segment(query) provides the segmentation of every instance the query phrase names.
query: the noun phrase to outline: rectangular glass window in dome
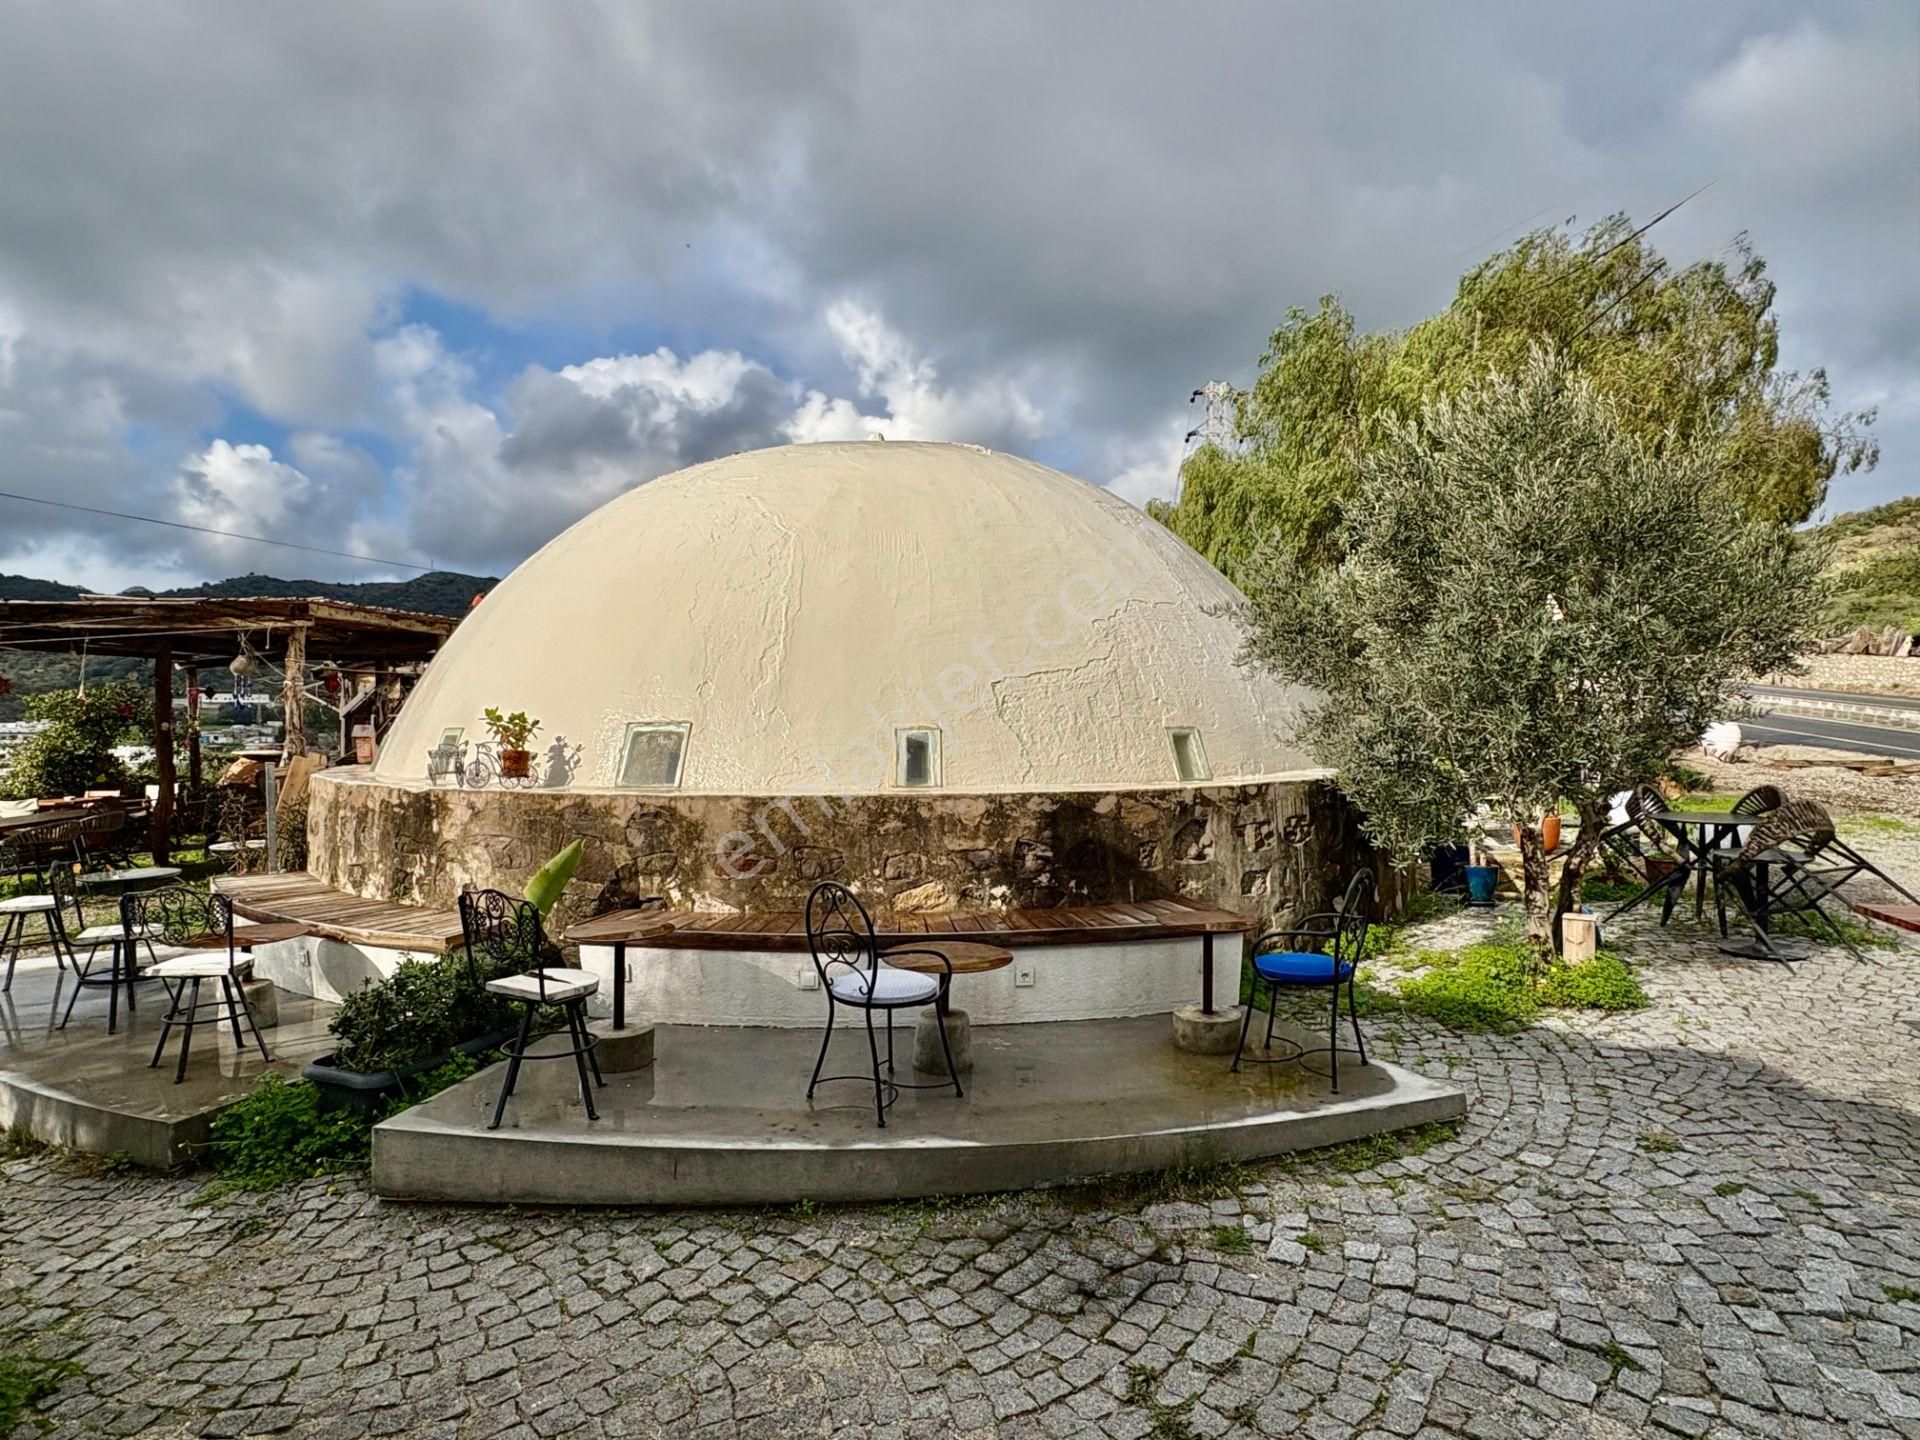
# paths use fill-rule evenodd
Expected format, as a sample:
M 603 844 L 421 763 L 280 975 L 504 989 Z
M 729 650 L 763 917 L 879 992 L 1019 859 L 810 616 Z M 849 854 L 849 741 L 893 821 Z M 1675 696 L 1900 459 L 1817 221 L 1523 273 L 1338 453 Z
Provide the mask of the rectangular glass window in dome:
M 622 787 L 663 789 L 679 787 L 690 724 L 686 722 L 642 722 L 628 725 L 618 782 Z
M 897 730 L 897 766 L 896 783 L 903 787 L 924 788 L 940 785 L 940 731 L 932 728 L 912 728 Z
M 1211 777 L 1199 731 L 1190 728 L 1175 728 L 1169 730 L 1178 778 L 1184 782 L 1201 782 Z

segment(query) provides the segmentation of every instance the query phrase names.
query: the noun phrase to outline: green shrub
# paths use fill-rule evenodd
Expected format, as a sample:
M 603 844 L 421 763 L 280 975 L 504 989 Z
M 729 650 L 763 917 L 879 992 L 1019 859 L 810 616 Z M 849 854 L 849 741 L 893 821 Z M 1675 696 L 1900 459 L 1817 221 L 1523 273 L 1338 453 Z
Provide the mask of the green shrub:
M 318 1087 L 305 1080 L 289 1081 L 276 1074 L 267 1073 L 245 1098 L 217 1115 L 212 1124 L 209 1157 L 218 1177 L 199 1197 L 207 1200 L 225 1193 L 266 1191 L 315 1176 L 367 1170 L 371 1161 L 371 1133 L 375 1124 L 474 1074 L 486 1060 L 458 1054 L 443 1065 L 406 1083 L 405 1092 L 372 1117 L 346 1110 L 322 1112 Z
M 404 961 L 389 978 L 370 983 L 345 997 L 329 1028 L 340 1040 L 335 1059 L 342 1068 L 362 1074 L 396 1071 L 442 1057 L 457 1044 L 514 1027 L 519 1015 L 513 1002 L 484 992 L 484 982 L 492 977 L 482 968 L 476 985 L 463 951 L 454 950 L 434 961 Z
M 113 752 L 116 745 L 151 737 L 151 702 L 137 683 L 122 681 L 96 685 L 83 694 L 76 690 L 48 691 L 26 699 L 27 717 L 46 725 L 13 750 L 4 778 L 4 793 L 17 797 L 74 794 L 90 789 L 119 787 L 128 781 L 126 766 Z
M 221 1175 L 222 1190 L 263 1190 L 318 1175 L 366 1168 L 370 1161 L 370 1122 L 347 1112 L 321 1113 L 317 1088 L 307 1081 L 291 1081 L 269 1072 L 245 1098 L 217 1115 L 211 1125 L 211 1160 Z

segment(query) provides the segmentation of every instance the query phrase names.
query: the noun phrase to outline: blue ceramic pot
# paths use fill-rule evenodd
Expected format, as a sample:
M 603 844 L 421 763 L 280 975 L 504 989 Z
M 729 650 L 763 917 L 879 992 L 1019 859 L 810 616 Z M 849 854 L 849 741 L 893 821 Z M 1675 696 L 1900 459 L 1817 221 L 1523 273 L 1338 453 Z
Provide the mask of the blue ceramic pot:
M 1493 903 L 1498 877 L 1498 867 L 1486 865 L 1471 865 L 1464 867 L 1469 901 L 1474 904 L 1487 905 Z

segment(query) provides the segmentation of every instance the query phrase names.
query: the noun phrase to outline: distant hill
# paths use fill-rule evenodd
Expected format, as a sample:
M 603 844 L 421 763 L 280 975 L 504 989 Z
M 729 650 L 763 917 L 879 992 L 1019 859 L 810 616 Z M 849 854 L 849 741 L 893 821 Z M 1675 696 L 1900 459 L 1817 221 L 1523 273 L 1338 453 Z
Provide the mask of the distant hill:
M 282 579 L 268 575 L 250 574 L 194 587 L 157 592 L 166 596 L 244 597 L 273 596 L 297 598 L 316 597 L 451 616 L 465 615 L 475 594 L 489 591 L 500 582 L 495 578 L 435 571 L 402 581 L 345 583 Z
M 317 597 L 452 616 L 465 615 L 475 594 L 488 592 L 499 582 L 496 578 L 437 571 L 402 581 L 347 583 L 300 579 L 289 580 L 262 574 L 250 574 L 191 587 L 156 592 L 136 586 L 123 593 L 234 598 L 264 596 L 299 598 Z M 24 576 L 0 575 L 0 600 L 50 600 L 78 598 L 86 592 L 71 585 Z
M 342 583 L 251 574 L 193 587 L 157 592 L 137 586 L 123 593 L 218 597 L 316 597 L 458 617 L 468 612 L 474 595 L 492 590 L 498 579 L 451 572 L 431 572 L 405 581 Z M 10 692 L 0 696 L 0 720 L 20 718 L 26 696 L 49 690 L 71 688 L 78 684 L 81 662 L 77 656 L 43 652 L 7 651 L 0 647 L 0 672 L 10 683 Z M 52 600 L 80 598 L 86 590 L 58 582 L 22 576 L 0 575 L 0 600 Z M 85 664 L 89 681 L 116 678 L 144 679 L 152 674 L 147 661 L 93 656 Z
M 1920 634 L 1920 497 L 1906 497 L 1872 509 L 1841 515 L 1814 530 L 1832 546 L 1827 573 L 1834 587 L 1821 628 L 1832 635 L 1861 626 L 1880 628 L 1892 625 Z

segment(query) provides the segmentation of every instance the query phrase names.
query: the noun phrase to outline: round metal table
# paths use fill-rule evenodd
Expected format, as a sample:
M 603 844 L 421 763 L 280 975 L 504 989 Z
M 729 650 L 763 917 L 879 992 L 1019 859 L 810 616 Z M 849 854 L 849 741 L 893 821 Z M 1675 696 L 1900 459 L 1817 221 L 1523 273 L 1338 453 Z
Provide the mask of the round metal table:
M 1003 968 L 1012 962 L 1012 952 L 997 945 L 970 941 L 942 941 L 932 934 L 922 941 L 880 952 L 880 960 L 891 967 L 941 977 L 949 970 L 939 957 L 945 955 L 954 976 L 982 973 Z M 943 1020 L 956 1071 L 971 1070 L 970 1018 L 966 1012 L 951 1007 L 950 987 L 938 995 L 934 1006 L 923 1011 L 916 1025 L 913 1068 L 924 1073 L 945 1075 L 946 1060 L 941 1043 L 939 1025 Z

